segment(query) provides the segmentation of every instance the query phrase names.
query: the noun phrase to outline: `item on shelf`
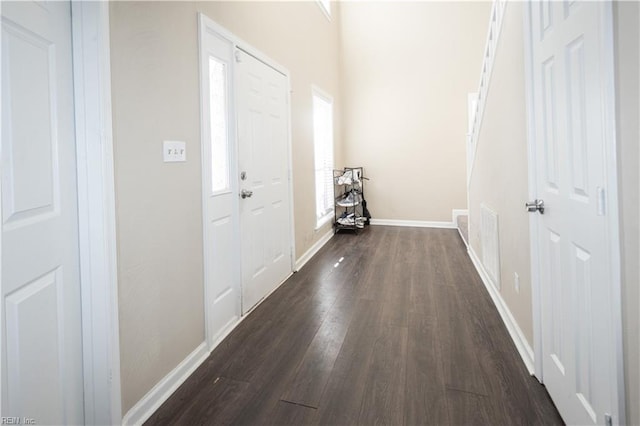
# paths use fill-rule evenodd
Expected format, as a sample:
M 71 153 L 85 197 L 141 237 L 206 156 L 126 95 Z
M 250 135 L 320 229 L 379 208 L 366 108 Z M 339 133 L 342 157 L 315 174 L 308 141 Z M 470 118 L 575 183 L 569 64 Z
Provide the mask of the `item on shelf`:
M 360 216 L 356 217 L 354 213 L 350 213 L 344 212 L 341 217 L 337 219 L 337 223 L 344 226 L 355 226 L 360 229 L 364 228 L 366 222 L 366 218 Z
M 359 204 L 362 200 L 362 196 L 356 190 L 352 190 L 341 199 L 342 200 L 337 201 L 337 205 L 344 207 L 353 207 Z
M 338 185 L 352 185 L 355 183 L 360 183 L 361 171 L 356 169 L 347 169 L 339 176 L 335 177 L 335 183 Z

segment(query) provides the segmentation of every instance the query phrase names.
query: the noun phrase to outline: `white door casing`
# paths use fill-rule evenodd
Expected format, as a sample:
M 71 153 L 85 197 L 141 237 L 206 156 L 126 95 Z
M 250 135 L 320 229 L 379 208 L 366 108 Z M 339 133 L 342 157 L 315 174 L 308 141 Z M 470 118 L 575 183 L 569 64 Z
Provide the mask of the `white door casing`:
M 78 230 L 76 163 L 74 119 L 70 2 L 4 3 L 2 9 L 2 304 L 4 314 L 2 320 L 2 410 L 4 416 L 26 416 L 42 424 L 74 424 L 84 422 Z
M 292 273 L 292 259 L 289 174 L 288 159 L 288 81 L 285 75 L 248 53 L 238 49 L 237 54 L 237 93 L 239 153 L 240 191 L 247 191 L 252 195 L 240 199 L 240 220 L 242 251 L 243 314 L 247 312 L 272 291 Z
M 241 302 L 239 258 L 240 254 L 238 208 L 237 165 L 234 90 L 234 43 L 213 29 L 201 14 L 200 19 L 200 39 L 202 151 L 204 242 L 205 292 L 207 341 L 211 350 L 237 322 L 241 315 Z
M 83 337 L 83 358 L 85 417 L 85 424 L 115 424 L 121 421 L 120 366 L 117 277 L 114 172 L 112 135 L 110 69 L 109 4 L 104 2 L 72 2 L 73 49 L 76 135 L 78 178 L 78 197 Z
M 565 421 L 574 424 L 605 424 L 609 415 L 614 424 L 624 422 L 624 398 L 620 376 L 621 366 L 619 257 L 617 260 L 617 197 L 613 121 L 611 71 L 611 4 L 607 2 L 562 2 L 544 1 L 529 4 L 525 9 L 528 17 L 530 121 L 530 169 L 532 198 L 544 199 L 545 211 L 532 216 L 532 275 L 535 319 L 538 329 L 535 341 L 538 377 L 542 379 Z

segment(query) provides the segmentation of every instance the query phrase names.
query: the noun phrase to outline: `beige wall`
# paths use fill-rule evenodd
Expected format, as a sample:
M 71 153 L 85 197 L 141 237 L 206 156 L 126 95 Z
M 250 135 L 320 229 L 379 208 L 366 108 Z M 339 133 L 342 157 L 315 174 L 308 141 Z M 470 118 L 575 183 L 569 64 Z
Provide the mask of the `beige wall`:
M 336 128 L 340 130 L 339 31 L 338 20 L 328 21 L 315 2 L 114 2 L 110 4 L 113 114 L 116 185 L 120 334 L 123 413 L 129 409 L 204 340 L 203 281 L 197 13 L 202 12 L 290 70 L 293 92 L 291 97 L 296 252 L 300 257 L 328 228 L 315 232 L 311 85 L 315 84 L 335 97 Z M 161 153 L 162 140 L 185 140 L 187 144 L 187 163 L 163 164 Z M 337 165 L 341 165 L 341 142 L 336 129 Z
M 639 106 L 640 92 L 640 5 L 636 2 L 615 2 L 614 7 L 616 74 L 616 106 L 619 161 L 619 172 L 621 219 L 623 298 L 623 319 L 627 404 L 627 422 L 631 425 L 640 425 L 640 312 L 640 252 L 639 248 L 640 230 L 638 214 L 640 207 L 639 199 L 640 195 L 640 149 L 640 110 Z
M 453 209 L 466 209 L 466 173 L 465 146 L 467 123 L 467 94 L 477 89 L 490 8 L 490 2 L 384 2 L 344 2 L 341 7 L 343 100 L 344 111 L 342 133 L 345 144 L 345 159 L 349 165 L 362 165 L 370 179 L 365 188 L 369 208 L 374 218 L 450 222 Z
M 501 294 L 529 342 L 533 342 L 530 270 L 529 218 L 522 205 L 528 197 L 527 141 L 523 38 L 523 4 L 518 2 L 508 2 L 506 8 L 491 79 L 469 192 L 469 203 L 470 243 L 474 251 L 482 258 L 480 227 L 481 216 L 479 204 L 484 203 L 499 216 Z M 514 280 L 515 272 L 520 276 L 520 292 L 515 291 Z
M 528 218 L 521 205 L 527 197 L 527 160 L 526 127 L 522 38 L 522 3 L 509 2 L 507 8 L 493 72 L 493 82 L 489 92 L 470 190 L 470 241 L 474 250 L 481 256 L 481 246 L 479 237 L 480 203 L 484 202 L 497 211 L 500 216 L 500 230 L 502 295 L 529 342 L 533 347 L 529 252 Z M 640 235 L 638 218 L 640 189 L 639 167 L 640 163 L 638 143 L 640 115 L 638 104 L 640 96 L 639 33 L 640 19 L 638 2 L 614 3 L 614 19 L 616 52 L 616 105 L 619 158 L 622 250 L 623 259 L 623 328 L 627 418 L 627 424 L 640 425 L 640 357 L 638 333 L 640 326 L 638 307 L 640 303 L 639 275 L 640 252 L 637 245 Z M 520 274 L 521 288 L 519 294 L 514 291 L 513 272 Z

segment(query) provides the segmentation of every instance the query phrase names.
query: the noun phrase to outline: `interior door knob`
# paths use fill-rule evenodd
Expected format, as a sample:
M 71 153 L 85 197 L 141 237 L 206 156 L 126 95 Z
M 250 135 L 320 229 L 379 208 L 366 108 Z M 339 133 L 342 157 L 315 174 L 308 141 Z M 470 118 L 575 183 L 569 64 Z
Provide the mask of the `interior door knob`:
M 240 195 L 242 199 L 249 198 L 252 196 L 253 192 L 254 191 L 248 190 L 243 189 L 240 194 Z
M 539 199 L 535 199 L 537 200 L 526 202 L 525 206 L 528 212 L 534 212 L 538 211 L 540 214 L 544 214 L 545 207 L 544 206 L 544 200 Z

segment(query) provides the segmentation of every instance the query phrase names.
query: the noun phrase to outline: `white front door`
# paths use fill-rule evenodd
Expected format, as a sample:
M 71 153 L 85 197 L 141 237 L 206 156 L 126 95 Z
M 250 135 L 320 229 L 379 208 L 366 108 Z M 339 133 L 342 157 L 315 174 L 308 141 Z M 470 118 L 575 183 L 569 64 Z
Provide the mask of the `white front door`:
M 2 415 L 26 417 L 40 424 L 78 424 L 84 422 L 78 231 L 71 30 L 70 2 L 2 2 L 2 315 Z
M 607 190 L 615 189 L 615 182 L 607 181 L 607 154 L 614 145 L 613 136 L 605 124 L 607 116 L 606 73 L 612 57 L 605 49 L 605 20 L 610 3 L 593 2 L 542 1 L 531 3 L 532 76 L 533 80 L 535 167 L 537 198 L 544 200 L 544 214 L 534 213 L 538 236 L 533 247 L 537 249 L 541 295 L 542 379 L 563 418 L 569 424 L 606 424 L 608 414 L 616 424 L 619 415 L 617 403 L 615 315 L 613 311 L 615 290 L 612 281 L 612 263 L 609 246 L 617 231 L 610 229 L 608 216 L 614 207 L 609 201 Z
M 238 124 L 240 191 L 246 194 L 240 200 L 240 216 L 242 253 L 243 313 L 247 312 L 279 285 L 292 271 L 288 148 L 287 77 L 246 52 L 238 50 L 237 76 Z
M 207 340 L 211 346 L 215 345 L 237 321 L 241 314 L 240 304 L 239 249 L 237 170 L 233 79 L 233 60 L 234 44 L 210 29 L 207 18 L 201 17 L 201 48 L 202 134 L 204 219 L 204 253 L 206 290 Z

